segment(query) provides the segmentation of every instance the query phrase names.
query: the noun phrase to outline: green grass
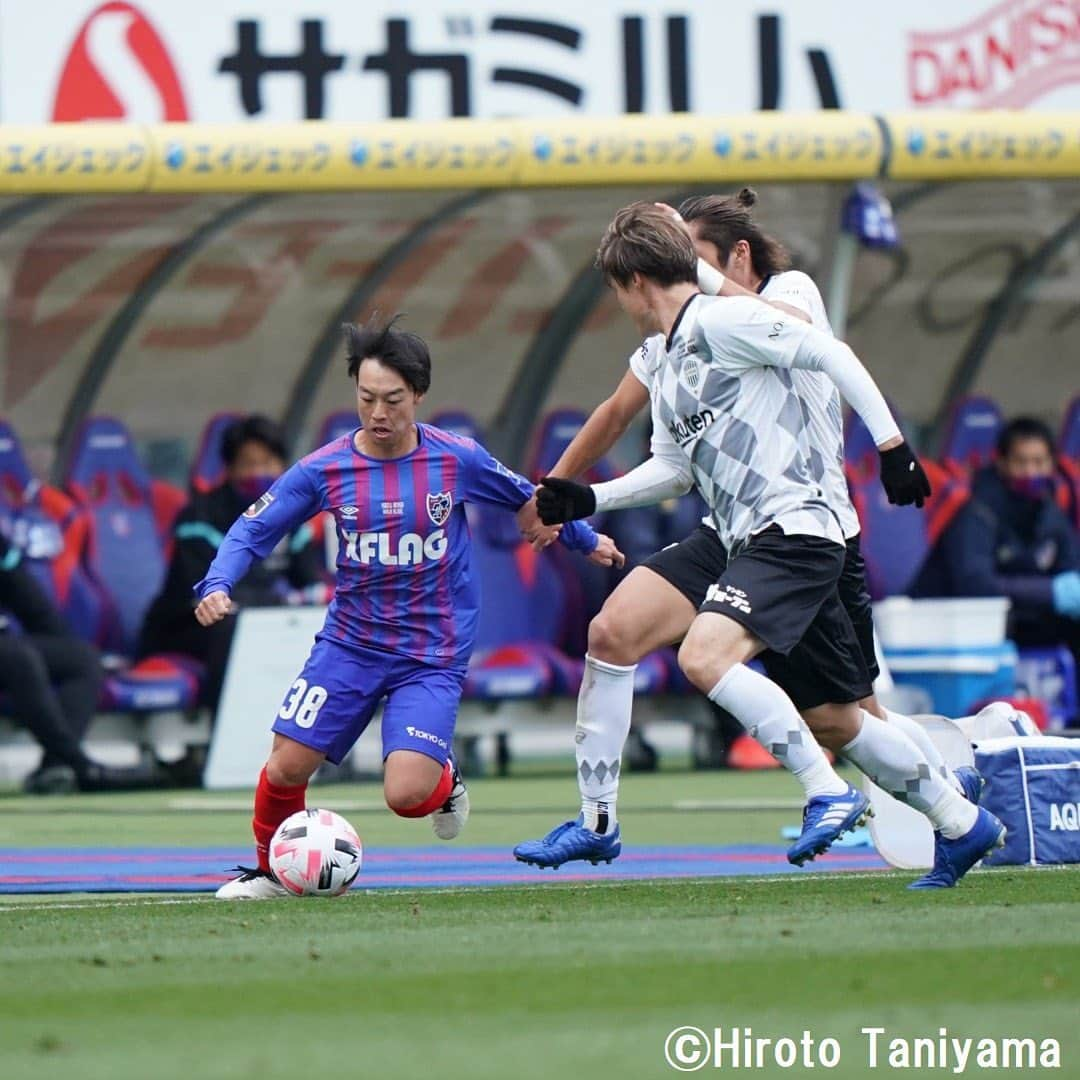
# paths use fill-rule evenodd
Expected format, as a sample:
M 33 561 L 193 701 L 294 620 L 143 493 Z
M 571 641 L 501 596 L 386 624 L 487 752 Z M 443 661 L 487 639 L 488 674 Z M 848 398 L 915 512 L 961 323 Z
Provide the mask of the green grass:
M 864 1026 L 886 1027 L 890 1036 L 921 1035 L 1056 1037 L 1061 1043 L 1062 1077 L 1080 1073 L 1080 926 L 1077 871 L 977 872 L 956 891 L 931 895 L 906 892 L 909 875 L 893 873 L 581 885 L 538 874 L 535 888 L 358 892 L 336 901 L 227 906 L 207 899 L 0 898 L 0 1074 L 5 1080 L 290 1077 L 467 1078 L 644 1078 L 676 1075 L 663 1062 L 664 1038 L 677 1025 L 752 1027 L 757 1035 L 835 1037 L 842 1047 L 841 1067 L 813 1075 L 867 1077 Z M 0 844 L 244 843 L 249 809 L 210 811 L 221 796 L 168 794 L 53 801 L 0 799 Z M 785 776 L 628 776 L 622 794 L 627 842 L 776 842 L 779 826 L 797 820 L 797 795 Z M 573 805 L 573 778 L 477 782 L 468 842 L 506 844 L 546 829 Z M 380 811 L 346 810 L 369 845 L 431 842 L 425 829 Z M 316 789 L 320 805 L 377 799 L 375 787 Z M 678 800 L 727 799 L 726 809 L 675 810 Z M 765 1068 L 748 1076 L 804 1075 Z M 793 809 L 737 809 L 760 802 Z

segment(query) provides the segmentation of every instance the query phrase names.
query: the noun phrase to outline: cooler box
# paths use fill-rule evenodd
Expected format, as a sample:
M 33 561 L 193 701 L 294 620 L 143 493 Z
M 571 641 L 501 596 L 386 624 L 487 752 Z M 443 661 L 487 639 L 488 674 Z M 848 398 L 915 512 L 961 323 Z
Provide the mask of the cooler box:
M 931 695 L 935 711 L 950 717 L 963 716 L 973 704 L 989 698 L 1013 696 L 1016 689 L 1017 650 L 1004 636 L 1010 601 L 1006 598 L 914 599 L 894 596 L 873 606 L 875 624 L 890 673 L 897 684 L 919 687 Z
M 1006 825 L 1008 833 L 1005 847 L 984 858 L 984 865 L 1080 863 L 1080 739 L 1037 736 L 995 739 L 979 742 L 975 748 L 975 763 L 987 783 L 980 802 Z
M 894 682 L 899 685 L 914 685 L 924 690 L 931 696 L 935 712 L 953 718 L 966 715 L 974 704 L 988 699 L 1013 697 L 1016 689 L 1017 650 L 1010 641 L 999 645 L 969 648 L 902 650 L 884 649 L 884 655 Z

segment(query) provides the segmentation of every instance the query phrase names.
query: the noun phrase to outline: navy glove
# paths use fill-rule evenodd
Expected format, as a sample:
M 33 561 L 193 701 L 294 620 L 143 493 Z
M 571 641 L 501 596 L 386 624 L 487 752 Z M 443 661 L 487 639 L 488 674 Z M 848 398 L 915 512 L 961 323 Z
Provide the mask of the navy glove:
M 879 452 L 881 481 L 891 504 L 903 506 L 913 504 L 921 509 L 925 500 L 931 493 L 930 483 L 921 465 L 910 449 L 906 442 L 888 450 Z
M 1053 606 L 1056 613 L 1075 619 L 1080 619 L 1080 571 L 1068 571 L 1056 575 L 1052 580 L 1052 586 Z
M 549 526 L 587 517 L 596 511 L 596 497 L 591 487 L 569 480 L 553 477 L 543 477 L 536 493 L 537 512 L 542 522 Z

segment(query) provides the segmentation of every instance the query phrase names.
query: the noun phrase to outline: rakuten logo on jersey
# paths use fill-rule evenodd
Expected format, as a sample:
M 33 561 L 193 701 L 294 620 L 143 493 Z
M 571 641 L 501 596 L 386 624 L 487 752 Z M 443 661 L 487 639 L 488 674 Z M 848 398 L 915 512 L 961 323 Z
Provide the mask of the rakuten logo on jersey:
M 983 16 L 956 29 L 938 32 L 914 32 L 908 35 L 908 80 L 910 100 L 918 106 L 980 108 L 1022 108 L 1061 85 L 1080 82 L 1080 8 L 1069 0 L 1006 0 L 987 10 Z
M 448 539 L 444 529 L 439 529 L 424 537 L 412 532 L 403 534 L 394 545 L 390 534 L 385 532 L 342 532 L 346 543 L 345 555 L 347 559 L 365 565 L 375 562 L 385 566 L 402 566 L 417 565 L 424 561 L 439 561 L 445 556 L 448 546 Z
M 113 0 L 97 7 L 82 24 L 63 65 L 51 114 L 54 121 L 78 121 L 100 119 L 152 122 L 189 120 L 189 113 L 176 68 L 160 35 L 145 15 L 134 4 Z

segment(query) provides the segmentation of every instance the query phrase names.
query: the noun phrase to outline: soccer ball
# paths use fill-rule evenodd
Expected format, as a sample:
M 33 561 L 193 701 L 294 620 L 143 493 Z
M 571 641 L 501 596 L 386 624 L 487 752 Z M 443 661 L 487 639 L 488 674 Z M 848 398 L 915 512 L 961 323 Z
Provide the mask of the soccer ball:
M 336 896 L 346 891 L 359 873 L 362 860 L 362 845 L 358 834 L 346 820 L 334 812 L 323 809 L 306 809 L 289 816 L 277 829 L 271 841 L 269 852 L 271 870 L 279 883 L 295 896 Z

